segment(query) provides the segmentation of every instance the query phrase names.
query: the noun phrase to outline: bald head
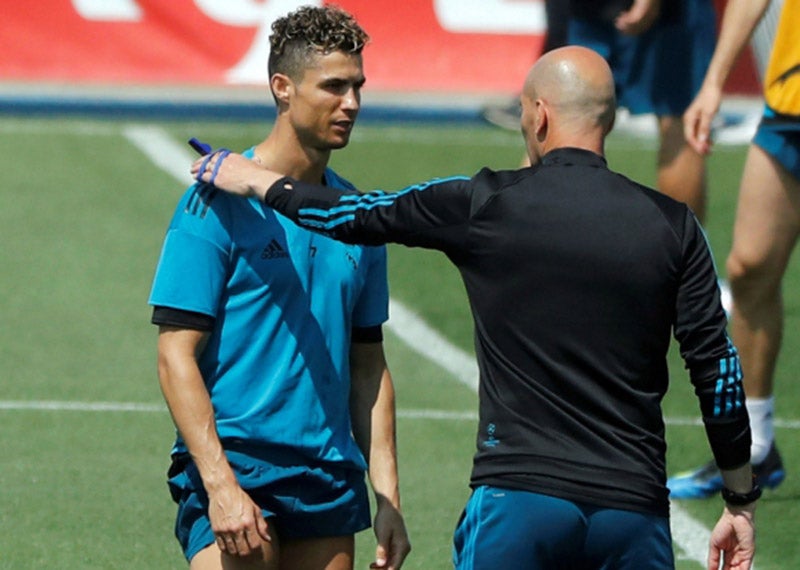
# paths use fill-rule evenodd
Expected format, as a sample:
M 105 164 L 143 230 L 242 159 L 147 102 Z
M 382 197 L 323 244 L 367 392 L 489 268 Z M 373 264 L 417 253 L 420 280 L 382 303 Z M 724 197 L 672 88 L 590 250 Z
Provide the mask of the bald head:
M 577 46 L 569 46 L 550 51 L 543 55 L 530 70 L 526 78 L 522 93 L 523 115 L 523 130 L 530 147 L 532 135 L 538 139 L 551 138 L 544 151 L 560 146 L 592 147 L 599 143 L 601 150 L 603 140 L 613 126 L 616 104 L 614 80 L 607 62 L 597 53 L 589 49 Z

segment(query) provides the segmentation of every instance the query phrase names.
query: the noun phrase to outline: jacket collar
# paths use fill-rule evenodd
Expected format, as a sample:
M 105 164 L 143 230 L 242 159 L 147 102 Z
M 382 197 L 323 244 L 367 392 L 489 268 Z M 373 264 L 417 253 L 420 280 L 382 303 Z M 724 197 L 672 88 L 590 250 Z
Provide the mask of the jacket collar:
M 587 150 L 570 147 L 565 147 L 552 150 L 542 157 L 541 162 L 542 166 L 559 165 L 583 165 L 607 168 L 607 162 L 604 157 Z

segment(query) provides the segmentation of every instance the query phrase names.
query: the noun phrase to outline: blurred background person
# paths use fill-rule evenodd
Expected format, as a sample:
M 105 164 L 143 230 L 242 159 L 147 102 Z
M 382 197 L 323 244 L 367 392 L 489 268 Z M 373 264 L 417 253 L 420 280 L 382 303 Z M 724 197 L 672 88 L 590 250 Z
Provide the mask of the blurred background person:
M 765 70 L 763 116 L 749 148 L 740 184 L 732 247 L 726 263 L 734 301 L 731 323 L 732 336 L 740 352 L 747 403 L 753 435 L 752 462 L 757 481 L 762 487 L 775 488 L 786 478 L 782 460 L 775 443 L 774 424 L 774 376 L 783 336 L 782 281 L 800 232 L 800 0 L 784 0 L 770 58 Z M 738 57 L 769 5 L 769 0 L 728 0 L 718 43 L 701 91 L 686 113 L 684 121 L 687 140 L 699 153 L 708 154 L 712 150 L 711 123 L 720 106 L 724 85 Z M 673 498 L 704 498 L 719 492 L 722 482 L 717 466 L 712 462 L 698 469 L 672 477 L 668 484 Z M 762 34 L 769 34 L 772 26 L 764 26 Z
M 541 52 L 535 54 L 534 61 L 543 54 L 562 46 L 566 45 L 571 0 L 544 0 L 546 19 L 546 29 L 544 43 Z M 493 124 L 502 128 L 515 131 L 519 130 L 519 124 L 521 113 L 521 104 L 519 96 L 515 96 L 512 100 L 504 103 L 486 106 L 482 111 L 483 118 Z

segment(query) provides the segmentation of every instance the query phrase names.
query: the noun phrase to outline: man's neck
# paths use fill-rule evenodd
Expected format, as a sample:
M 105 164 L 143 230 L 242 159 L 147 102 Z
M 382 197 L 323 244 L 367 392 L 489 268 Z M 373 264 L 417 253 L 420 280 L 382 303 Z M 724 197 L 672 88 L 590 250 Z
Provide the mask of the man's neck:
M 293 130 L 287 129 L 281 129 L 276 126 L 267 138 L 256 146 L 254 150 L 254 160 L 266 168 L 302 181 L 313 183 L 320 183 L 323 179 L 326 166 L 330 157 L 330 150 L 321 151 L 317 149 L 305 147 L 301 144 Z
M 562 148 L 577 148 L 586 150 L 604 157 L 604 139 L 600 136 L 561 136 L 549 139 L 543 147 L 542 156 L 551 151 Z

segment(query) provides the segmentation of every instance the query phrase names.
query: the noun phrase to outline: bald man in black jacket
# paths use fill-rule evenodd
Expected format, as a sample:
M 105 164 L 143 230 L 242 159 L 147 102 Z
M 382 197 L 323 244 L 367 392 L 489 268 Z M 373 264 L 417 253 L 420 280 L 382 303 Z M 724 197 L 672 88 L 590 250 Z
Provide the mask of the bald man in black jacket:
M 460 569 L 549 568 L 673 569 L 661 400 L 668 387 L 667 355 L 671 334 L 677 339 L 699 401 L 709 441 L 725 482 L 723 513 L 712 534 L 708 568 L 716 568 L 721 557 L 749 569 L 754 552 L 754 510 L 760 491 L 753 483 L 749 457 L 751 439 L 736 349 L 729 340 L 712 257 L 700 225 L 687 206 L 609 170 L 604 157 L 604 140 L 613 127 L 615 103 L 613 78 L 606 62 L 592 50 L 573 46 L 546 53 L 531 69 L 523 88 L 521 125 L 532 167 L 513 171 L 482 170 L 473 177 L 440 178 L 393 193 L 351 193 L 281 177 L 238 155 L 214 154 L 192 165 L 195 178 L 244 196 L 256 196 L 299 224 L 342 241 L 371 244 L 391 242 L 443 251 L 461 272 L 472 307 L 480 381 L 479 431 L 471 481 L 473 492 L 456 531 L 455 566 Z

